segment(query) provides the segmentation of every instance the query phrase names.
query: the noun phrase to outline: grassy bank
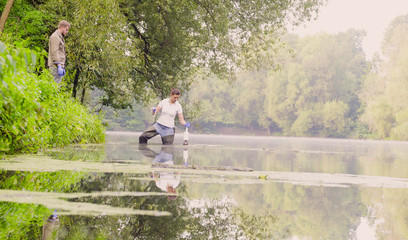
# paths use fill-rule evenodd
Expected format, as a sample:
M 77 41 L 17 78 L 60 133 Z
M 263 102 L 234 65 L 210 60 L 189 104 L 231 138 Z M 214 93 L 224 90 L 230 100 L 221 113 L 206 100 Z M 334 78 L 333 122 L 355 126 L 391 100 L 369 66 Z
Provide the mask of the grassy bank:
M 73 143 L 99 143 L 104 141 L 104 128 L 100 116 L 89 113 L 87 108 L 74 100 L 67 94 L 59 90 L 58 86 L 54 81 L 48 70 L 38 70 L 36 66 L 44 66 L 44 59 L 43 54 L 26 48 L 12 47 L 0 42 L 0 151 L 1 155 L 29 152 L 34 152 L 46 148 L 64 146 Z

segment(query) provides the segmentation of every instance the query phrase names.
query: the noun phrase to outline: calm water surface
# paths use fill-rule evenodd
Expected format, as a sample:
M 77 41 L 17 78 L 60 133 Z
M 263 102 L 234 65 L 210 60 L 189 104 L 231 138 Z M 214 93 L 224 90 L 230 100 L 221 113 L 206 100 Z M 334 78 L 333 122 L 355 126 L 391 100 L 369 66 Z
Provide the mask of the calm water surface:
M 36 239 L 246 239 L 408 239 L 408 142 L 398 142 L 301 138 L 198 135 L 190 134 L 189 146 L 183 146 L 182 134 L 177 134 L 173 146 L 161 146 L 158 136 L 144 147 L 137 145 L 139 133 L 107 132 L 105 145 L 76 145 L 61 149 L 54 149 L 41 154 L 18 156 L 0 162 L 2 180 L 0 194 L 1 238 Z

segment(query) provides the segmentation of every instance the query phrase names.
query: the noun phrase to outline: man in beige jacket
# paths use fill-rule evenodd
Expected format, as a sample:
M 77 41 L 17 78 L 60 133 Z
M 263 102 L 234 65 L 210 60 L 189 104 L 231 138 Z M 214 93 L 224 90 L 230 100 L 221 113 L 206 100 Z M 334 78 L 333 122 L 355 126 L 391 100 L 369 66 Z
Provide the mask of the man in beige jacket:
M 70 25 L 67 21 L 63 20 L 58 23 L 58 28 L 50 37 L 49 42 L 49 46 L 48 65 L 51 71 L 55 81 L 56 82 L 61 84 L 62 78 L 65 74 L 65 64 L 66 58 L 65 47 L 65 43 L 64 38 L 70 29 Z

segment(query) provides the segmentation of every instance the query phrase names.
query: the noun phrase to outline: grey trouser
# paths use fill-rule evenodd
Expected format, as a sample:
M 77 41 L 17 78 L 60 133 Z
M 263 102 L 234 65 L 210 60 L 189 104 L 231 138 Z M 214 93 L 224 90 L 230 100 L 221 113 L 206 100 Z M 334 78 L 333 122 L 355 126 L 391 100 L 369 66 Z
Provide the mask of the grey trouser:
M 159 135 L 158 134 L 155 127 L 153 126 L 151 126 L 145 130 L 139 137 L 139 144 L 147 144 L 147 141 L 157 135 Z M 167 136 L 161 137 L 162 141 L 162 144 L 167 145 L 169 145 L 173 143 L 174 139 L 174 133 L 173 135 L 169 135 Z M 175 132 L 175 129 L 174 130 Z
M 49 68 L 53 76 L 55 82 L 59 84 L 62 82 L 62 78 L 63 77 L 59 76 L 57 67 L 55 66 L 50 66 Z

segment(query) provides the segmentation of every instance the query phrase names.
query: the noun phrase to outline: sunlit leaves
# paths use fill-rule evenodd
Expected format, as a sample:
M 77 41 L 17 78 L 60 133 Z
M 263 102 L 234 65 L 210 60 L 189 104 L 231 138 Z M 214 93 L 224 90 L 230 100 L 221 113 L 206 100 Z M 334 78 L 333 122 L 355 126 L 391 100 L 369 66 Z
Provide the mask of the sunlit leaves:
M 75 142 L 98 142 L 103 141 L 104 137 L 103 133 L 104 129 L 98 116 L 90 115 L 87 109 L 71 99 L 65 94 L 59 92 L 58 87 L 53 81 L 48 71 L 44 72 L 40 75 L 32 73 L 36 64 L 36 60 L 42 56 L 33 51 L 23 48 L 18 48 L 8 47 L 0 43 L 5 49 L 0 55 L 1 64 L 0 105 L 0 147 L 1 153 L 31 152 L 35 152 L 40 149 L 52 146 L 61 146 Z

